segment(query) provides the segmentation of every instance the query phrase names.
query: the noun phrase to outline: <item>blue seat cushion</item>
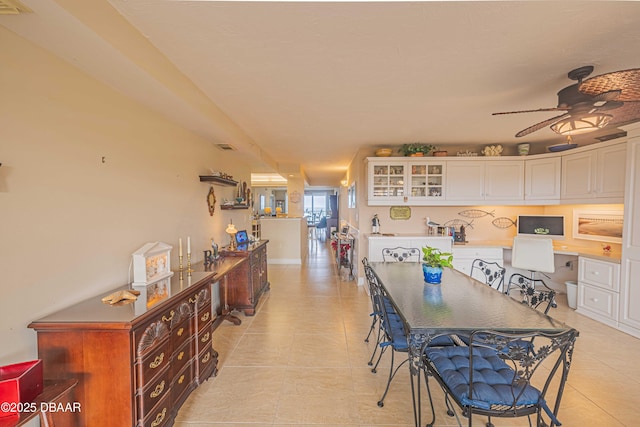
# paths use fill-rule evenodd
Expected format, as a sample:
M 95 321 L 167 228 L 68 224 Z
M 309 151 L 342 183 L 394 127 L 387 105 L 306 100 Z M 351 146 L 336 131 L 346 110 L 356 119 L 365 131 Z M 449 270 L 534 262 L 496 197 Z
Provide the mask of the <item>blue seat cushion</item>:
M 515 396 L 519 397 L 515 406 L 545 404 L 540 399 L 540 392 L 530 385 L 514 385 L 515 371 L 500 358 L 496 350 L 488 348 L 473 348 L 473 396 L 469 396 L 469 359 L 470 355 L 468 347 L 451 347 L 431 348 L 425 349 L 425 354 L 432 362 L 440 376 L 452 395 L 456 397 L 463 405 L 485 410 L 490 410 L 492 405 L 502 405 L 513 406 Z

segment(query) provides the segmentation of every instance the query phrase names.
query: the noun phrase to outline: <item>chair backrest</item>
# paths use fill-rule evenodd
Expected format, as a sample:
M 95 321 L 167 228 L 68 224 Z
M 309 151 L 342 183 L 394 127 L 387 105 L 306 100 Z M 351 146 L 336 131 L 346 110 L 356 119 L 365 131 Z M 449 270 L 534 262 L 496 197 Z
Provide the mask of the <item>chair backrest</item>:
M 552 239 L 543 237 L 532 237 L 516 236 L 513 241 L 512 254 L 512 266 L 516 268 L 540 272 L 553 273 L 555 270 L 553 244 Z
M 414 248 L 394 247 L 396 248 L 386 248 L 382 249 L 382 254 L 384 262 L 419 262 L 421 253 L 420 254 L 420 249 Z
M 556 307 L 555 297 L 556 293 L 553 289 L 549 288 L 543 281 L 530 278 L 518 273 L 515 273 L 510 277 L 506 292 L 508 295 L 512 295 L 514 290 L 518 290 L 522 298 L 522 302 L 536 309 L 542 310 L 546 314 L 548 313 L 551 307 Z M 536 284 L 540 284 L 542 286 L 536 286 Z
M 502 290 L 504 286 L 504 277 L 507 269 L 496 262 L 488 262 L 481 259 L 474 259 L 470 272 L 470 276 L 485 283 L 495 289 Z
M 322 216 L 316 226 L 316 228 L 326 228 L 327 226 L 327 220 L 326 216 Z
M 537 332 L 522 334 L 510 334 L 487 330 L 476 331 L 471 334 L 468 347 L 430 348 L 425 349 L 424 358 L 428 369 L 433 372 L 436 379 L 461 407 L 465 409 L 464 414 L 470 418 L 474 412 L 495 417 L 516 417 L 537 414 L 538 421 L 532 425 L 549 425 L 542 423 L 542 417 L 545 413 L 552 421 L 551 425 L 561 425 L 556 418 L 570 366 L 577 331 L 569 328 L 565 331 L 554 333 Z M 555 403 L 546 403 L 546 399 L 555 399 Z

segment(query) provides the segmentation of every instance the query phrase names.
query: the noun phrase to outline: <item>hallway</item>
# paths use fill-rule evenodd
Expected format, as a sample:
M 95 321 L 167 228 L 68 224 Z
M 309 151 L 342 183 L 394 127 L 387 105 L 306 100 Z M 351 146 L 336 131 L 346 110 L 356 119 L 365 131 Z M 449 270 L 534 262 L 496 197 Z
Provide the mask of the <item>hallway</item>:
M 214 333 L 214 347 L 219 353 L 219 374 L 195 390 L 178 414 L 176 427 L 305 426 L 332 427 L 351 426 L 413 426 L 408 369 L 401 368 L 381 409 L 376 404 L 386 384 L 390 355 L 386 354 L 376 375 L 366 366 L 374 345 L 362 342 L 370 325 L 370 301 L 363 286 L 358 287 L 355 281 L 341 281 L 328 242 L 315 246 L 306 265 L 269 265 L 270 290 L 263 298 L 254 317 L 239 315 L 243 322 L 239 327 L 225 321 Z M 551 314 L 580 330 L 573 363 L 559 416 L 565 427 L 601 426 L 606 427 L 636 426 L 640 417 L 640 367 L 634 362 L 640 352 L 639 340 L 577 314 L 567 307 L 565 296 L 561 294 L 558 308 Z M 442 393 L 436 391 L 437 426 L 456 426 L 455 419 L 444 415 Z M 495 426 L 526 426 L 526 420 L 494 419 Z M 423 414 L 428 414 L 427 399 L 423 397 Z

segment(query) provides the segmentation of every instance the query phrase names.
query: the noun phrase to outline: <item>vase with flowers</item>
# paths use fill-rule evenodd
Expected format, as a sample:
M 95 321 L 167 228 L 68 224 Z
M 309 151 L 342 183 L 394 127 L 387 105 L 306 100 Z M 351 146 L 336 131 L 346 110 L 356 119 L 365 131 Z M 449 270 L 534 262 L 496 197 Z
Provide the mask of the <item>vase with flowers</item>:
M 443 252 L 439 249 L 427 246 L 429 247 L 422 247 L 423 257 L 422 263 L 424 279 L 427 283 L 437 284 L 441 283 L 442 272 L 443 267 L 453 267 L 452 263 L 453 257 L 452 253 L 447 252 Z

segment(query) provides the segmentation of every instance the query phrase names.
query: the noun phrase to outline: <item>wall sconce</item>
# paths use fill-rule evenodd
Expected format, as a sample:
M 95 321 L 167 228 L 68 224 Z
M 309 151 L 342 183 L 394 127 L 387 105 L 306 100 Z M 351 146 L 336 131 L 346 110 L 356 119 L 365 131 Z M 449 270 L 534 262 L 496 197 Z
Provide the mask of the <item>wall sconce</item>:
M 340 183 L 343 187 L 347 187 L 348 181 L 347 179 L 344 179 L 340 181 Z

